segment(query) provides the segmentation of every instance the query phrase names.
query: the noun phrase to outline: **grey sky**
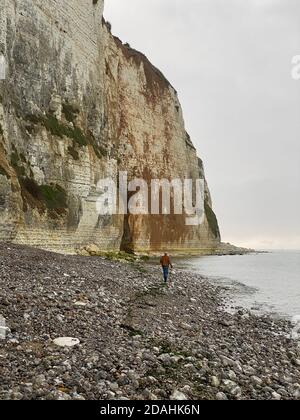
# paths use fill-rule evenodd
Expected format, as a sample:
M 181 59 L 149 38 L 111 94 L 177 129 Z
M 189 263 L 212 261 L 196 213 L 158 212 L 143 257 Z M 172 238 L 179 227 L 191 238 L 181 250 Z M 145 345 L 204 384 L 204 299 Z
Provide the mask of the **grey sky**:
M 224 241 L 229 241 L 239 245 L 252 246 L 259 248 L 300 248 L 300 91 L 300 82 L 291 78 L 291 61 L 293 56 L 300 55 L 300 0 L 106 0 L 105 17 L 112 23 L 113 33 L 136 48 L 144 52 L 153 63 L 162 70 L 178 91 L 183 108 L 187 128 L 206 166 L 206 172 Z

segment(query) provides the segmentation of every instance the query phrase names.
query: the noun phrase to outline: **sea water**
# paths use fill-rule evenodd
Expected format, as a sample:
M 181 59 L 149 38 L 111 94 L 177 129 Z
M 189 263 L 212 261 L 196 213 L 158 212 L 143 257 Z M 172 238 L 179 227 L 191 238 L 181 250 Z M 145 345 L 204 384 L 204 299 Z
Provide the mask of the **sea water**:
M 274 252 L 262 253 L 239 256 L 216 256 L 193 258 L 177 261 L 178 266 L 192 271 L 206 277 L 211 281 L 226 288 L 235 306 L 240 306 L 261 313 L 267 313 L 300 321 L 300 251 L 276 251 Z

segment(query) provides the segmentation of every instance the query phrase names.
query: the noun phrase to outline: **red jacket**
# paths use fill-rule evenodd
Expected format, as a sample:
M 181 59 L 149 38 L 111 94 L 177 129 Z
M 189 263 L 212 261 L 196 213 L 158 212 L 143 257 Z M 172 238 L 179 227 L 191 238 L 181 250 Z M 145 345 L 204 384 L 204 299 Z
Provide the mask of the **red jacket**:
M 163 258 L 162 256 L 160 262 L 163 267 L 167 267 L 171 266 L 171 261 L 169 256 L 165 256 L 164 254 Z

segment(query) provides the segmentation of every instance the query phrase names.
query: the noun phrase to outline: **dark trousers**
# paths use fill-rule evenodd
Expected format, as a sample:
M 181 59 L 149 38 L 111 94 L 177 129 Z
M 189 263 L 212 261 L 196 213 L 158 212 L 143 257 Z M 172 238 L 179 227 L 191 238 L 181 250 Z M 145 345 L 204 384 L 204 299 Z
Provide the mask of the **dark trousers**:
M 164 280 L 166 282 L 168 281 L 169 271 L 169 267 L 167 266 L 163 266 L 163 270 Z

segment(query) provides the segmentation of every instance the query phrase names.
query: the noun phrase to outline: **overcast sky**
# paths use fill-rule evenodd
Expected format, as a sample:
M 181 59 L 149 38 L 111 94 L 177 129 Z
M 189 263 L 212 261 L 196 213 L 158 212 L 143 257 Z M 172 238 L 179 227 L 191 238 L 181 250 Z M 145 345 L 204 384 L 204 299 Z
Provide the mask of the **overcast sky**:
M 186 125 L 200 156 L 204 161 L 208 180 L 224 240 L 240 245 L 262 248 L 300 248 L 300 82 L 291 78 L 292 56 L 300 55 L 300 0 L 106 0 L 105 17 L 112 23 L 113 33 L 135 48 L 143 51 L 154 64 L 162 70 L 177 90 L 183 107 Z

